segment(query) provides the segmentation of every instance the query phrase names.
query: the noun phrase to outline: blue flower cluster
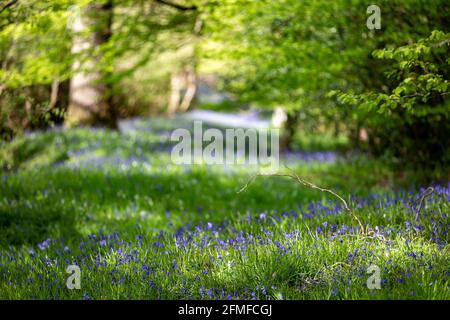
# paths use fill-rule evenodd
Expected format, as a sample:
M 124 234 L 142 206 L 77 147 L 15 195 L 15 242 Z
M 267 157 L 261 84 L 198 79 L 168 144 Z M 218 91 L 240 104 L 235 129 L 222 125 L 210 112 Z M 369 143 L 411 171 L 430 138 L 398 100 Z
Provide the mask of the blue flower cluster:
M 238 221 L 217 223 L 207 222 L 195 225 L 189 224 L 170 232 L 161 231 L 150 235 L 138 235 L 131 239 L 127 234 L 121 236 L 118 232 L 106 234 L 101 230 L 82 239 L 76 244 L 67 244 L 61 239 L 47 239 L 26 250 L 11 248 L 0 251 L 0 282 L 7 283 L 11 286 L 31 286 L 36 289 L 46 289 L 51 295 L 47 298 L 58 299 L 65 292 L 66 266 L 77 265 L 82 271 L 83 283 L 90 283 L 77 297 L 76 292 L 70 297 L 86 299 L 102 297 L 99 287 L 107 281 L 112 287 L 135 286 L 152 297 L 164 298 L 169 290 L 180 297 L 214 299 L 271 299 L 275 294 L 279 298 L 284 296 L 275 285 L 261 281 L 253 288 L 236 285 L 233 290 L 222 288 L 210 280 L 211 287 L 197 286 L 199 279 L 213 279 L 213 270 L 220 270 L 223 277 L 232 277 L 233 270 L 245 261 L 247 254 L 265 247 L 275 262 L 284 260 L 286 256 L 298 255 L 309 248 L 299 248 L 298 242 L 307 236 L 315 240 L 312 250 L 326 250 L 323 243 L 334 241 L 344 242 L 347 237 L 357 236 L 360 228 L 339 222 L 340 215 L 346 214 L 338 202 L 311 202 L 294 210 L 280 212 L 247 214 Z M 450 199 L 450 185 L 435 187 L 433 196 L 424 198 L 425 188 L 414 194 L 403 191 L 382 196 L 373 195 L 363 198 L 352 197 L 351 202 L 355 208 L 370 208 L 375 215 L 385 209 L 406 209 L 401 212 L 409 212 L 408 208 L 418 201 L 424 201 L 419 219 L 415 221 L 411 210 L 411 218 L 407 219 L 402 230 L 366 224 L 368 230 L 384 239 L 379 248 L 381 253 L 389 257 L 395 253 L 395 244 L 389 239 L 394 235 L 419 234 L 443 250 L 449 243 L 449 211 L 438 210 L 435 204 L 448 203 Z M 351 279 L 344 280 L 339 276 L 344 269 L 352 267 L 352 272 L 355 279 L 364 277 L 366 270 L 355 262 L 364 257 L 366 266 L 376 261 L 374 253 L 375 247 L 368 244 L 358 248 L 353 248 L 346 253 L 346 258 L 337 266 L 327 266 L 314 277 L 306 277 L 302 282 L 312 285 L 331 285 L 331 296 L 340 295 L 340 285 L 351 286 Z M 401 285 L 407 282 L 414 270 L 400 270 L 397 261 L 390 258 L 384 268 L 385 275 L 382 280 L 382 285 Z M 423 253 L 417 246 L 411 248 L 403 259 L 411 259 L 430 272 L 434 272 L 433 266 L 423 259 Z M 318 217 L 328 220 L 319 222 L 314 229 L 289 228 L 299 221 L 307 221 Z M 194 253 L 206 258 L 197 264 L 184 258 Z M 410 243 L 407 239 L 403 244 L 409 248 Z M 433 285 L 421 282 L 420 286 Z M 172 287 L 176 280 L 180 285 Z M 276 271 L 271 278 L 277 278 Z M 450 277 L 450 269 L 445 275 Z M 299 290 L 305 289 L 304 284 Z

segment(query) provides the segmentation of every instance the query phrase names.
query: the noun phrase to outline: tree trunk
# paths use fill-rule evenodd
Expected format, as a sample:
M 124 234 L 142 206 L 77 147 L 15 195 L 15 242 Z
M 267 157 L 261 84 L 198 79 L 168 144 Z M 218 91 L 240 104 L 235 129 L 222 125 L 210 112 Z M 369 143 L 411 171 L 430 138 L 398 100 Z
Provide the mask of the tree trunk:
M 94 50 L 100 45 L 108 41 L 111 35 L 112 13 L 113 9 L 112 0 L 110 0 L 103 4 L 89 4 L 75 20 L 72 27 L 75 34 L 73 40 L 72 51 L 77 57 L 73 67 L 76 72 L 73 76 L 70 82 L 70 88 L 68 113 L 66 121 L 66 125 L 70 126 L 85 125 L 105 125 L 111 127 L 116 127 L 116 123 L 115 114 L 110 103 L 111 97 L 110 88 L 104 84 L 104 79 L 105 75 L 97 66 L 102 57 L 94 54 Z M 88 35 L 84 34 L 89 30 Z
M 186 84 L 187 88 L 182 101 L 179 107 L 179 110 L 183 112 L 187 111 L 191 105 L 194 99 L 196 92 L 197 88 L 196 81 L 196 76 L 194 68 L 195 67 L 189 66 L 186 69 Z
M 360 134 L 361 124 L 359 120 L 357 120 L 356 127 L 351 130 L 351 143 L 354 149 L 356 150 L 360 150 Z
M 287 116 L 281 140 L 281 143 L 280 150 L 285 151 L 292 151 L 293 147 L 292 144 L 296 129 L 298 121 L 299 113 L 295 111 L 287 112 Z
M 58 78 L 56 78 L 52 83 L 51 88 L 49 106 L 49 110 L 51 110 L 55 107 L 58 100 L 60 82 Z
M 280 129 L 284 128 L 285 124 L 287 120 L 287 114 L 283 107 L 279 106 L 275 108 L 272 114 L 271 123 L 271 125 L 275 128 Z
M 196 64 L 197 48 L 195 39 L 192 48 L 192 55 L 188 62 L 186 60 L 184 70 L 172 73 L 171 78 L 171 85 L 168 105 L 167 114 L 171 115 L 178 111 L 185 112 L 191 107 L 193 101 L 194 101 L 197 89 Z M 195 21 L 193 32 L 194 37 L 198 36 L 202 27 L 202 21 L 198 15 Z M 182 97 L 182 91 L 184 92 Z
M 180 104 L 182 83 L 183 81 L 183 74 L 179 72 L 175 72 L 171 74 L 170 89 L 170 95 L 168 105 L 167 114 L 170 116 L 177 112 L 178 109 Z

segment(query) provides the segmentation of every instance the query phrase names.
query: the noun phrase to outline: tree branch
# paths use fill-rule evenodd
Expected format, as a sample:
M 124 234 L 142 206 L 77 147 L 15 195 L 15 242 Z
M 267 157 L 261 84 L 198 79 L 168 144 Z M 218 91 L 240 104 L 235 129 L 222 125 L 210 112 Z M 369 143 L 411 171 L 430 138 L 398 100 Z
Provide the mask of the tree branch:
M 169 6 L 178 10 L 184 11 L 197 10 L 197 8 L 195 5 L 191 6 L 185 6 L 175 3 L 165 0 L 154 0 L 158 3 Z
M 12 0 L 10 1 L 0 9 L 0 13 L 1 13 L 18 2 L 18 0 Z

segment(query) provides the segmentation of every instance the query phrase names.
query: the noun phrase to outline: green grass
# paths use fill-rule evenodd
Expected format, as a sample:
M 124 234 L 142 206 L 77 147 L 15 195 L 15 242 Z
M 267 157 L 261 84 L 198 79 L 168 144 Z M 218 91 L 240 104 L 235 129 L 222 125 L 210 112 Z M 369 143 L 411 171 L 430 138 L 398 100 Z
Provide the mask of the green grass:
M 168 141 L 162 138 L 171 125 L 159 123 L 160 127 L 122 135 L 103 130 L 80 129 L 36 134 L 2 145 L 0 161 L 5 169 L 0 184 L 0 299 L 138 299 L 224 299 L 228 297 L 246 299 L 450 299 L 450 255 L 448 241 L 450 207 L 446 188 L 426 199 L 416 230 L 412 227 L 413 213 L 409 207 L 410 197 L 406 192 L 393 193 L 397 188 L 410 186 L 416 192 L 417 187 L 414 179 L 399 180 L 397 175 L 381 163 L 363 158 L 324 163 L 298 161 L 290 165 L 295 172 L 318 185 L 331 188 L 348 199 L 350 195 L 364 199 L 371 199 L 369 203 L 351 200 L 354 211 L 370 230 L 380 229 L 380 236 L 362 235 L 355 231 L 357 224 L 345 211 L 335 209 L 335 199 L 317 191 L 311 190 L 284 178 L 258 178 L 245 193 L 236 193 L 256 169 L 171 165 L 169 154 L 162 147 Z M 70 263 L 81 267 L 81 290 L 68 290 L 65 283 L 68 276 L 65 269 Z M 366 285 L 369 265 L 377 265 L 381 272 L 381 290 L 369 290 Z

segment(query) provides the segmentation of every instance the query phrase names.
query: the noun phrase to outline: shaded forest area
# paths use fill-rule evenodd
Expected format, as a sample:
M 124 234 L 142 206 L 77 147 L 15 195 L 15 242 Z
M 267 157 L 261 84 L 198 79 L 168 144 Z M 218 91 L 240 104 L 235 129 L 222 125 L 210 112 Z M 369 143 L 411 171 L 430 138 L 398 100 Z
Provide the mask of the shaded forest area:
M 0 10 L 1 112 L 1 131 L 3 139 L 9 140 L 24 130 L 32 130 L 62 123 L 66 126 L 87 125 L 100 125 L 117 128 L 117 119 L 135 116 L 182 112 L 194 107 L 211 107 L 211 103 L 196 103 L 195 99 L 198 83 L 213 82 L 214 87 L 229 93 L 233 99 L 219 107 L 235 110 L 253 104 L 266 109 L 282 108 L 287 115 L 284 146 L 292 149 L 291 141 L 296 132 L 327 129 L 347 136 L 353 148 L 362 149 L 404 165 L 441 167 L 449 162 L 448 51 L 449 11 L 446 1 L 380 1 L 379 6 L 383 8 L 381 29 L 369 30 L 366 26 L 366 1 L 313 1 L 309 2 L 287 1 L 179 1 L 98 1 L 13 1 L 4 1 Z

